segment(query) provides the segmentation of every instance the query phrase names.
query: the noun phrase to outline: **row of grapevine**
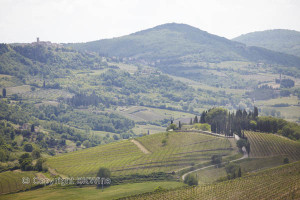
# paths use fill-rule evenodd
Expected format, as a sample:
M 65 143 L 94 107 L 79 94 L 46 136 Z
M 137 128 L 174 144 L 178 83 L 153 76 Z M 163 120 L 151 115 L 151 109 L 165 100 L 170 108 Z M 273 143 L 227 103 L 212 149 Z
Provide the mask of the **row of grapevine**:
M 245 132 L 245 134 L 249 139 L 251 146 L 250 158 L 251 157 L 266 157 L 280 155 L 286 156 L 290 158 L 291 160 L 295 161 L 300 160 L 300 143 L 296 142 L 284 137 L 269 133 L 262 133 L 256 132 L 249 131 Z
M 137 195 L 120 199 L 124 200 L 148 200 L 153 199 L 176 200 L 191 199 L 189 200 L 206 199 L 246 199 L 250 200 L 263 199 L 300 199 L 300 162 L 296 162 L 288 165 L 286 165 L 252 174 L 244 177 L 228 181 L 203 186 L 191 187 L 187 187 L 160 192 L 155 192 Z
M 171 172 L 187 166 L 191 166 L 192 163 L 197 164 L 206 162 L 215 154 L 221 154 L 225 156 L 232 154 L 232 149 L 230 143 L 227 138 L 223 138 L 197 133 L 189 133 L 171 132 L 167 135 L 164 133 L 151 135 L 139 138 L 136 139 L 149 150 L 152 154 L 145 154 L 134 144 L 128 140 L 113 143 L 99 146 L 80 151 L 70 153 L 65 155 L 57 156 L 48 159 L 47 164 L 52 168 L 56 169 L 59 173 L 71 176 L 92 176 L 96 175 L 97 171 L 100 167 L 106 167 L 111 170 L 113 176 L 125 175 L 138 173 L 141 174 L 149 174 L 153 172 Z M 162 145 L 162 140 L 167 136 L 167 145 Z
M 32 181 L 35 176 L 34 172 L 28 172 L 10 171 L 6 171 L 8 172 L 4 172 L 0 173 L 0 194 L 4 194 L 9 193 L 21 191 L 28 189 L 29 189 L 34 186 L 32 182 Z M 23 176 L 24 178 L 26 177 L 30 178 L 31 182 L 28 184 L 23 184 L 22 180 Z

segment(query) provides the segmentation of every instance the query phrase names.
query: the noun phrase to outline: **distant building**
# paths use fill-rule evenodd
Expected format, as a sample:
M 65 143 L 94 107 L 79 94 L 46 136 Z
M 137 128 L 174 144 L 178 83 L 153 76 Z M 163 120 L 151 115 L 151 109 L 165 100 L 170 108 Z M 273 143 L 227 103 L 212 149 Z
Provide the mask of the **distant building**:
M 49 41 L 40 41 L 39 37 L 38 36 L 36 42 L 33 42 L 30 44 L 35 45 L 40 45 L 47 46 L 58 47 L 62 47 L 62 45 L 57 43 L 52 43 Z

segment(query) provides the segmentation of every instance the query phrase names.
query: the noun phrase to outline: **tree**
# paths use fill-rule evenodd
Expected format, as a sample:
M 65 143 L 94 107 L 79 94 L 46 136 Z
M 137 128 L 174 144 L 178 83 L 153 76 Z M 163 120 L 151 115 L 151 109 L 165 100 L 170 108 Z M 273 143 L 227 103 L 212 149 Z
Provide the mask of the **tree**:
M 284 158 L 283 162 L 284 164 L 288 164 L 289 162 L 289 158 L 285 157 L 287 158 Z
M 228 114 L 226 109 L 222 108 L 214 108 L 209 110 L 206 117 L 207 123 L 209 123 L 213 132 L 221 133 L 225 133 L 226 132 L 226 128 L 227 116 Z
M 43 164 L 44 160 L 41 158 L 39 159 L 38 159 L 34 167 L 34 169 L 38 171 L 42 171 L 43 169 Z
M 239 167 L 238 173 L 238 177 L 241 177 L 242 176 L 241 167 Z
M 248 141 L 244 139 L 239 139 L 236 143 L 238 147 L 238 148 L 242 148 L 244 145 L 246 148 Z
M 41 157 L 40 151 L 36 149 L 34 150 L 33 150 L 31 154 L 32 154 L 32 158 L 35 159 L 37 159 Z
M 256 107 L 254 107 L 254 113 L 253 114 L 254 118 L 257 118 L 258 116 L 258 108 Z
M 203 111 L 200 118 L 200 123 L 206 123 L 206 118 L 205 120 L 206 116 L 206 112 L 204 111 Z
M 85 146 L 87 148 L 88 148 L 92 146 L 90 142 L 87 140 L 86 140 L 82 143 L 84 147 Z
M 47 87 L 46 86 L 45 81 L 43 81 L 43 88 Z
M 214 164 L 218 165 L 219 166 L 222 162 L 222 156 L 220 155 L 213 155 L 211 158 L 211 163 Z
M 102 167 L 98 170 L 97 177 L 98 177 L 100 178 L 102 186 L 102 191 L 103 189 L 103 179 L 106 179 L 111 177 L 111 173 L 109 169 L 107 168 Z M 99 183 L 98 188 L 100 185 Z
M 178 130 L 178 128 L 176 124 L 170 124 L 167 128 L 166 130 L 168 131 L 171 130 Z
M 8 151 L 4 149 L 0 149 L 0 161 L 3 162 L 8 160 L 9 156 Z
M 251 120 L 249 125 L 251 130 L 255 131 L 257 127 L 257 122 L 253 120 Z
M 228 179 L 232 179 L 236 178 L 236 174 L 237 172 L 240 168 L 240 166 L 236 164 L 231 162 L 232 163 L 227 164 L 225 167 L 225 168 L 227 175 Z
M 180 131 L 182 127 L 181 121 L 179 121 L 178 128 Z
M 196 115 L 193 122 L 194 124 L 197 123 L 198 123 L 198 117 Z
M 24 153 L 26 154 L 22 154 L 19 159 L 18 161 L 19 161 L 20 166 L 21 170 L 25 171 L 29 171 L 33 169 L 32 162 L 32 158 L 29 153 Z
M 115 140 L 119 140 L 119 137 L 117 135 L 113 135 L 113 139 Z
M 2 96 L 5 97 L 6 97 L 6 88 L 3 88 L 2 92 Z
M 34 132 L 35 130 L 35 125 L 33 123 L 31 126 L 31 132 Z
M 77 141 L 76 144 L 77 147 L 80 147 L 81 146 L 81 142 L 79 141 Z
M 195 176 L 194 176 L 190 174 L 189 174 L 185 177 L 184 182 L 185 183 L 189 185 L 189 186 L 198 185 L 198 181 Z
M 190 125 L 192 125 L 193 124 L 192 117 L 190 120 Z
M 110 178 L 111 174 L 110 170 L 107 168 L 102 167 L 98 170 L 97 177 L 104 178 Z
M 28 143 L 29 144 L 25 144 L 24 149 L 26 152 L 32 152 L 33 150 L 33 146 L 32 145 Z
M 280 85 L 281 88 L 289 88 L 294 87 L 295 83 L 293 80 L 289 79 L 282 79 Z

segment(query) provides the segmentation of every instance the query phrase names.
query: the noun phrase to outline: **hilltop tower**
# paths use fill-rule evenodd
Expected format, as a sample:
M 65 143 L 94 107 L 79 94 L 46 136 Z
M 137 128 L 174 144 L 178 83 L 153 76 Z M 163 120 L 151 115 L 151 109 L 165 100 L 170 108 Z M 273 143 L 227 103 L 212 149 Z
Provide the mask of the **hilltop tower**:
M 37 39 L 37 43 L 41 42 L 40 41 L 38 36 Z

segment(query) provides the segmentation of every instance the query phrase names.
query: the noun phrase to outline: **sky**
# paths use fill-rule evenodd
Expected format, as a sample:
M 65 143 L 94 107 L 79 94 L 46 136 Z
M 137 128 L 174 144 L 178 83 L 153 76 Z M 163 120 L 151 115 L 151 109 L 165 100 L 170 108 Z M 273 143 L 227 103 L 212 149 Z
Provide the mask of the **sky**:
M 49 41 L 57 43 L 84 42 L 108 38 L 118 37 L 166 23 L 172 22 L 189 24 L 202 30 L 230 39 L 246 33 L 271 29 L 288 29 L 300 31 L 300 0 L 0 0 L 0 43 L 29 42 L 34 42 L 38 36 L 41 41 Z

